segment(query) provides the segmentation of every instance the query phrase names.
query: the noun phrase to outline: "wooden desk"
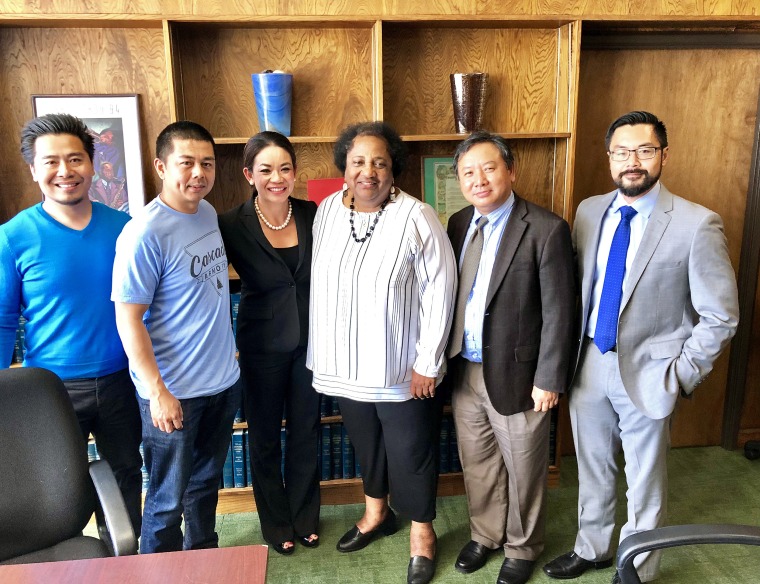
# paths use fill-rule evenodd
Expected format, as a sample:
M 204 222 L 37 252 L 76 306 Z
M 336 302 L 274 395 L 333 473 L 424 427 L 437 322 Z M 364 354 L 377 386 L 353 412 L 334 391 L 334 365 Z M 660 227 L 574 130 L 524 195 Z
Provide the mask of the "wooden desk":
M 184 584 L 261 584 L 265 583 L 268 548 L 262 545 L 246 546 L 94 559 L 0 566 L 0 582 L 7 584 L 165 584 L 171 583 Z

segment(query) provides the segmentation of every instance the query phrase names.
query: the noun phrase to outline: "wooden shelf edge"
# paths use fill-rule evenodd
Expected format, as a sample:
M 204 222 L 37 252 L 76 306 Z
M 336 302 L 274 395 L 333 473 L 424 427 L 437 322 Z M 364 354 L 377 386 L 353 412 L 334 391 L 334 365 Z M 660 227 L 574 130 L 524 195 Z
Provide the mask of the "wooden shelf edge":
M 507 139 L 518 140 L 545 139 L 550 139 L 554 138 L 561 139 L 566 139 L 571 137 L 571 133 L 567 132 L 540 132 L 520 133 L 496 132 L 495 133 Z M 460 141 L 465 139 L 470 134 L 460 134 L 452 133 L 450 134 L 435 134 L 413 135 L 401 135 L 402 140 L 409 142 L 438 141 Z
M 356 479 L 339 479 L 320 482 L 321 505 L 339 505 L 352 504 L 364 502 L 364 496 L 361 478 Z M 216 513 L 221 514 L 248 512 L 255 512 L 256 508 L 251 487 L 219 489 L 219 499 Z M 462 473 L 447 473 L 439 476 L 437 496 L 443 496 L 465 495 Z
M 337 136 L 293 136 L 288 137 L 289 141 L 294 144 L 301 144 L 312 143 L 316 144 L 325 143 L 333 143 L 337 141 Z M 214 137 L 214 140 L 217 145 L 245 145 L 250 137 Z

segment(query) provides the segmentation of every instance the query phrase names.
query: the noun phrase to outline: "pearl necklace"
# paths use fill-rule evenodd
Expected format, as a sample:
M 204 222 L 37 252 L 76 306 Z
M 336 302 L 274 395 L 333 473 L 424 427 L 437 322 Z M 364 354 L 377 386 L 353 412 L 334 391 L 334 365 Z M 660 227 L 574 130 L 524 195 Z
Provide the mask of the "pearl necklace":
M 351 228 L 351 234 L 355 242 L 362 243 L 371 237 L 378 222 L 378 221 L 390 199 L 390 197 L 386 198 L 381 204 L 380 209 L 375 217 L 373 222 L 369 227 L 364 237 L 358 239 L 354 225 L 354 216 L 355 208 L 354 204 L 355 200 L 353 194 L 349 205 L 350 211 L 349 220 Z
M 288 198 L 288 213 L 286 218 L 283 224 L 279 226 L 276 226 L 270 223 L 265 217 L 260 209 L 258 202 L 258 196 L 254 200 L 254 206 L 257 214 L 261 220 L 269 229 L 277 231 L 281 230 L 288 226 L 292 216 L 292 202 Z

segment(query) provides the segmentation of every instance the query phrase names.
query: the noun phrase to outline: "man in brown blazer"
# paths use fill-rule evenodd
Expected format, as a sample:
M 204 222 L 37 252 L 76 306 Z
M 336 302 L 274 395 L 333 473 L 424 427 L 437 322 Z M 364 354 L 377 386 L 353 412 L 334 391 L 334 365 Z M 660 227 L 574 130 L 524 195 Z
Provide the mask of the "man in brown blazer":
M 487 132 L 475 132 L 457 147 L 453 162 L 462 192 L 471 205 L 452 216 L 447 228 L 460 268 L 460 283 L 448 353 L 451 359 L 452 403 L 470 515 L 471 541 L 464 546 L 454 566 L 459 572 L 470 573 L 484 566 L 489 552 L 503 545 L 505 556 L 496 584 L 525 584 L 544 545 L 545 492 L 549 455 L 550 411 L 566 388 L 573 336 L 575 292 L 572 243 L 568 224 L 556 215 L 515 195 L 512 190 L 515 173 L 513 153 L 505 139 Z

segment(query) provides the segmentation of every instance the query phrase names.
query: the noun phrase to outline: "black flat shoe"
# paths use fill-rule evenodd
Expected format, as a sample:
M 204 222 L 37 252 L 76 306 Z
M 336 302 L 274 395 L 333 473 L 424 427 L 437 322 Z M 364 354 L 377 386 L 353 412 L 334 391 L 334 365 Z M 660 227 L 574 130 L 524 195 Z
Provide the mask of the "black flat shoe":
M 389 509 L 385 519 L 373 530 L 367 533 L 363 533 L 355 526 L 345 533 L 338 542 L 336 547 L 338 551 L 346 553 L 361 550 L 372 542 L 377 536 L 382 535 L 388 536 L 394 534 L 397 530 L 396 517 L 393 511 Z
M 320 540 L 318 536 L 314 539 L 310 540 L 310 536 L 297 536 L 296 538 L 302 546 L 309 548 L 315 548 L 319 546 Z
M 428 584 L 433 578 L 435 571 L 435 561 L 423 556 L 415 556 L 410 559 L 408 569 L 407 580 L 407 584 Z
M 283 547 L 285 543 L 289 542 L 284 542 L 277 544 L 272 543 L 267 541 L 268 544 L 273 550 L 282 555 L 290 555 L 294 552 L 295 548 L 294 544 L 287 548 Z M 288 543 L 293 543 L 292 541 Z

